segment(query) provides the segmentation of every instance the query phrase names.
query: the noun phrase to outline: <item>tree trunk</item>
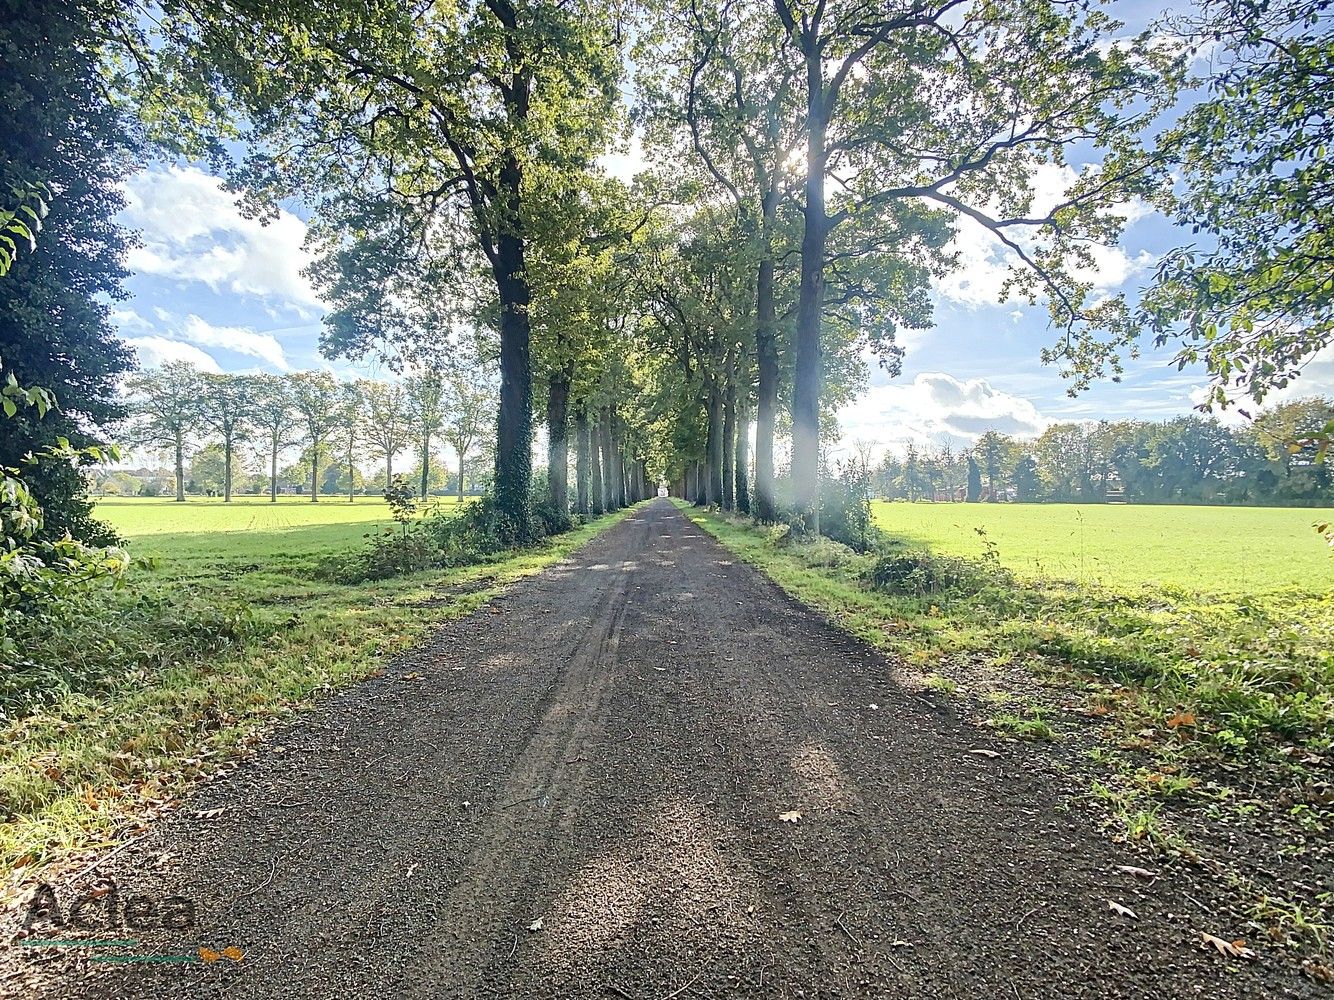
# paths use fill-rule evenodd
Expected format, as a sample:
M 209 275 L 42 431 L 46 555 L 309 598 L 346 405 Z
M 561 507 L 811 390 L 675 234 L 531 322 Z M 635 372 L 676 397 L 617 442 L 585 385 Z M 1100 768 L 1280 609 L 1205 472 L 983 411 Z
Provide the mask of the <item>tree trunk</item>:
M 225 436 L 224 441 L 224 503 L 230 503 L 232 499 L 232 478 L 233 442 L 230 436 Z
M 178 433 L 175 443 L 175 458 L 176 502 L 185 502 L 184 481 L 184 461 L 183 457 L 184 445 L 182 436 Z
M 624 443 L 621 435 L 617 433 L 618 419 L 614 404 L 609 410 L 609 419 L 608 423 L 615 473 L 614 481 L 617 492 L 617 500 L 618 508 L 625 508 L 628 504 L 628 492 L 626 478 L 626 467 L 623 447 Z
M 770 523 L 777 519 L 774 486 L 773 452 L 778 393 L 779 371 L 777 351 L 774 282 L 775 267 L 772 255 L 771 235 L 778 199 L 777 191 L 769 191 L 763 203 L 763 232 L 762 256 L 758 266 L 756 315 L 757 387 L 755 470 L 755 514 L 760 521 Z
M 604 513 L 607 509 L 602 472 L 600 430 L 596 421 L 588 428 L 589 444 L 589 459 L 590 513 L 595 516 Z M 587 415 L 584 420 L 587 426 Z
M 747 388 L 743 385 L 738 391 L 737 414 L 735 432 L 735 456 L 734 469 L 735 491 L 735 506 L 737 511 L 747 514 L 751 512 L 751 506 L 749 486 L 749 425 L 747 399 Z
M 521 171 L 516 160 L 511 159 L 501 171 L 501 186 L 512 194 L 514 218 L 507 221 L 510 231 L 496 238 L 497 251 L 492 267 L 499 294 L 500 314 L 500 398 L 497 426 L 494 496 L 497 510 L 509 522 L 508 530 L 516 541 L 527 541 L 531 535 L 532 413 L 529 306 L 530 295 L 524 272 L 524 243 L 519 231 L 518 207 Z
M 467 448 L 465 447 L 458 450 L 458 474 L 457 499 L 461 504 L 464 499 L 464 480 Z
M 590 474 L 589 436 L 587 414 L 582 404 L 576 408 L 575 419 L 576 453 L 576 512 L 582 517 L 588 516 L 590 512 L 589 478 Z
M 311 453 L 311 497 L 310 502 L 314 503 L 318 503 L 318 463 L 320 440 L 316 438 L 312 440 Z
M 705 500 L 707 505 L 721 505 L 723 488 L 723 401 L 724 395 L 719 376 L 710 377 L 706 407 L 707 417 Z
M 279 443 L 276 434 L 271 440 L 271 472 L 270 495 L 270 503 L 277 503 L 277 475 L 278 465 Z
M 619 492 L 615 484 L 616 466 L 612 453 L 612 445 L 609 415 L 605 408 L 600 415 L 598 426 L 598 437 L 601 454 L 601 460 L 603 487 L 603 498 L 605 509 L 609 512 L 619 509 L 618 502 Z
M 731 358 L 728 365 L 728 374 L 723 405 L 722 447 L 721 464 L 721 503 L 724 510 L 731 511 L 735 509 L 735 455 L 737 395 L 735 358 Z
M 573 364 L 563 370 L 553 374 L 550 380 L 547 401 L 548 457 L 548 473 L 549 499 L 556 511 L 562 515 L 567 514 L 569 509 L 568 468 L 569 455 L 568 442 L 568 406 Z
M 392 485 L 393 474 L 392 473 L 392 453 L 386 452 L 386 471 L 385 488 L 386 494 Z
M 826 126 L 823 83 L 820 54 L 806 54 L 808 85 L 808 130 L 807 175 L 805 181 L 804 229 L 801 249 L 799 298 L 795 345 L 792 410 L 793 433 L 792 478 L 795 528 L 806 533 L 815 529 L 818 502 L 819 410 L 821 383 L 821 333 L 824 286 L 825 251 L 829 221 L 825 209 Z
M 694 506 L 702 507 L 708 505 L 708 491 L 709 475 L 707 462 L 697 460 L 694 462 L 695 490 Z
M 430 461 L 430 434 L 424 434 L 420 443 L 420 461 L 421 467 L 420 494 L 423 501 L 427 499 L 429 491 Z
M 353 503 L 355 499 L 354 456 L 350 447 L 346 455 L 349 484 L 348 497 L 349 503 Z

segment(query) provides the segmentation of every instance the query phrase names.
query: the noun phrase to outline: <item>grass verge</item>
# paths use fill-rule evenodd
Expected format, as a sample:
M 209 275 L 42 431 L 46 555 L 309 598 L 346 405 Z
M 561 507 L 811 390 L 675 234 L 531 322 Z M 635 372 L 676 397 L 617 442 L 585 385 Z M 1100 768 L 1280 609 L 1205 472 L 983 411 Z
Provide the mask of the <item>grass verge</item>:
M 410 646 L 434 623 L 470 613 L 508 585 L 558 561 L 635 510 L 630 508 L 577 527 L 534 548 L 504 554 L 487 563 L 350 586 L 313 581 L 311 559 L 276 560 L 266 567 L 223 557 L 207 567 L 193 562 L 185 575 L 174 575 L 169 564 L 156 571 L 140 571 L 128 591 L 115 597 L 127 605 L 158 600 L 163 589 L 208 606 L 227 604 L 245 607 L 249 622 L 242 640 L 222 654 L 175 658 L 94 693 L 73 693 L 9 723 L 0 739 L 0 887 L 10 891 L 43 868 L 136 835 L 156 812 L 245 748 L 276 721 L 310 704 L 313 697 L 370 676 L 385 656 Z

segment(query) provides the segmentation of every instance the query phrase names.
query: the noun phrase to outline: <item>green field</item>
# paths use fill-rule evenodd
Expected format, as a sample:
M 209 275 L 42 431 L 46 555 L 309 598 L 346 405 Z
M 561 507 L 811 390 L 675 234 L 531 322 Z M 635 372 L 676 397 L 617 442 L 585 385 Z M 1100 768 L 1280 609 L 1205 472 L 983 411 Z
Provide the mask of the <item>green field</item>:
M 917 503 L 874 501 L 874 522 L 890 536 L 939 553 L 976 557 L 984 553 L 983 529 L 1005 566 L 1026 577 L 1063 579 L 1111 586 L 1166 585 L 1219 593 L 1262 594 L 1289 588 L 1320 592 L 1334 589 L 1334 557 L 1312 526 L 1318 520 L 1334 519 L 1334 512 L 1309 509 L 1189 506 Z
M 283 496 L 274 504 L 265 497 L 236 498 L 230 503 L 208 498 L 191 498 L 182 504 L 163 498 L 117 498 L 98 501 L 95 514 L 128 539 L 134 555 L 154 557 L 169 563 L 184 562 L 208 563 L 223 560 L 288 561 L 358 544 L 365 534 L 391 523 L 388 507 L 380 497 L 359 497 L 350 504 L 345 497 L 330 496 L 312 504 L 306 496 Z M 456 498 L 436 498 L 434 502 L 453 508 Z

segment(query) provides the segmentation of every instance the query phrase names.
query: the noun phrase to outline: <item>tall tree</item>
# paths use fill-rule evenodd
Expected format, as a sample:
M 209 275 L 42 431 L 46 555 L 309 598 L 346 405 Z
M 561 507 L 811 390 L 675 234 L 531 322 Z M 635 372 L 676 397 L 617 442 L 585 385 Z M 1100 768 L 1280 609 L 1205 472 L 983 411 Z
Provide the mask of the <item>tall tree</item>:
M 395 0 L 369 0 L 348 17 L 315 0 L 272 5 L 223 0 L 206 6 L 175 5 L 178 44 L 200 49 L 245 108 L 257 154 L 244 178 L 252 189 L 301 192 L 333 226 L 335 245 L 357 241 L 356 230 L 341 223 L 381 212 L 376 205 L 392 204 L 405 253 L 429 243 L 436 233 L 457 228 L 462 208 L 490 275 L 499 329 L 501 378 L 494 493 L 510 534 L 525 539 L 531 530 L 532 372 L 529 311 L 533 298 L 526 267 L 530 246 L 542 237 L 543 186 L 589 167 L 616 124 L 619 23 L 611 7 L 588 0 L 494 0 L 472 5 L 408 5 Z
M 366 398 L 362 389 L 362 381 L 339 385 L 339 396 L 336 422 L 332 432 L 332 443 L 342 460 L 348 483 L 348 502 L 354 502 L 358 475 L 355 463 L 358 449 L 362 442 L 366 420 Z
M 278 462 L 281 451 L 299 442 L 295 430 L 299 415 L 294 405 L 290 385 L 286 377 L 263 374 L 252 377 L 254 390 L 251 412 L 251 419 L 255 427 L 262 435 L 268 452 L 269 464 L 269 502 L 277 502 L 279 474 Z
M 458 464 L 457 496 L 461 502 L 465 494 L 465 482 L 468 460 L 477 444 L 489 433 L 495 411 L 496 391 L 493 369 L 475 352 L 463 351 L 455 355 L 445 373 L 445 383 L 449 389 L 440 436 L 454 451 Z
M 998 500 L 997 485 L 1010 441 L 1006 436 L 994 430 L 989 430 L 981 434 L 973 453 L 986 477 L 986 498 L 990 503 Z
M 420 474 L 420 493 L 423 500 L 429 496 L 431 472 L 432 443 L 435 436 L 446 423 L 446 380 L 442 371 L 437 367 L 427 366 L 408 376 L 405 382 L 410 431 L 418 446 Z
M 830 240 L 842 226 L 861 230 L 872 242 L 892 241 L 896 253 L 943 271 L 953 254 L 938 236 L 940 224 L 965 220 L 991 234 L 1023 267 L 1014 280 L 1022 292 L 1045 291 L 1065 340 L 1056 355 L 1089 335 L 1090 328 L 1127 321 L 1123 299 L 1095 303 L 1076 269 L 1091 262 L 1089 243 L 1113 239 L 1123 218 L 1109 208 L 1148 186 L 1152 172 L 1133 147 L 1134 133 L 1151 119 L 1160 93 L 1126 48 L 1100 54 L 1099 45 L 1114 27 L 1100 11 L 1052 0 L 1004 0 L 978 5 L 956 0 L 904 0 L 872 6 L 856 0 L 774 0 L 774 10 L 801 62 L 806 134 L 799 297 L 794 348 L 792 481 L 798 525 L 811 526 L 817 505 L 822 363 L 822 324 L 831 259 Z M 1034 205 L 1036 170 L 1065 164 L 1066 149 L 1077 142 L 1102 153 L 1102 163 L 1074 176 L 1054 205 Z M 924 285 L 930 271 L 905 272 Z
M 0 283 L 0 350 L 5 366 L 22 385 L 42 386 L 54 394 L 58 407 L 39 420 L 31 410 L 0 422 L 0 467 L 17 467 L 26 454 L 44 451 L 63 437 L 78 449 L 95 443 L 124 412 L 117 383 L 133 366 L 133 351 L 115 336 L 109 319 L 113 302 L 123 299 L 124 255 L 133 238 L 114 221 L 125 204 L 122 188 L 138 146 L 133 128 L 107 96 L 97 58 L 103 34 L 93 19 L 94 5 L 53 0 L 0 0 L 0 195 L 4 230 L 25 219 L 28 232 L 0 233 L 8 269 Z M 112 533 L 94 519 L 79 469 L 67 462 L 45 462 L 25 473 L 26 484 L 44 511 L 43 539 L 69 533 L 85 541 L 105 540 Z M 38 241 L 28 242 L 43 207 L 48 209 Z
M 255 399 L 255 385 L 249 378 L 231 374 L 204 373 L 201 377 L 200 415 L 204 424 L 220 438 L 223 460 L 222 490 L 224 502 L 231 502 L 233 489 L 232 471 L 237 445 L 247 440 L 252 430 L 251 420 Z
M 411 422 L 406 391 L 400 382 L 384 382 L 362 379 L 357 384 L 364 402 L 364 433 L 373 450 L 385 462 L 385 478 L 386 490 L 393 484 L 393 458 L 403 451 L 408 442 Z
M 339 384 L 330 373 L 313 372 L 297 372 L 288 378 L 291 401 L 303 431 L 309 460 L 311 492 L 310 503 L 319 502 L 319 472 L 321 457 L 326 446 L 329 435 L 340 423 L 342 396 Z
M 154 445 L 168 449 L 173 457 L 176 502 L 185 502 L 185 470 L 186 454 L 199 429 L 202 417 L 201 406 L 203 383 L 201 373 L 191 365 L 181 362 L 172 362 L 156 370 L 134 374 L 125 381 L 132 420 L 130 431 L 131 441 L 137 445 Z

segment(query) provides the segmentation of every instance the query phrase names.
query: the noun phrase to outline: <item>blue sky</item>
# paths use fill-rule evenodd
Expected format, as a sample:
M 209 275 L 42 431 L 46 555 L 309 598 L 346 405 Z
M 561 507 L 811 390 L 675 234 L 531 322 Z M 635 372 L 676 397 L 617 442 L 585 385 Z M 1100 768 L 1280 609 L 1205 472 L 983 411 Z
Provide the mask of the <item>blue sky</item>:
M 195 166 L 158 166 L 134 176 L 126 186 L 130 204 L 121 221 L 142 233 L 143 244 L 129 255 L 131 300 L 117 304 L 114 321 L 147 366 L 181 358 L 213 371 L 279 371 L 321 367 L 344 373 L 377 374 L 322 359 L 318 351 L 322 305 L 301 272 L 308 260 L 302 245 L 306 224 L 289 210 L 267 226 L 242 218 L 218 179 Z M 868 392 L 838 415 L 844 437 L 898 450 L 905 442 L 966 444 L 987 426 L 1022 435 L 1035 435 L 1053 421 L 1107 418 L 1158 418 L 1189 412 L 1204 380 L 1200 372 L 1176 372 L 1170 349 L 1155 351 L 1147 344 L 1120 384 L 1102 384 L 1072 400 L 1057 370 L 1039 364 L 1039 350 L 1054 339 L 1044 307 L 996 300 L 1007 267 L 1000 251 L 982 231 L 961 234 L 962 268 L 937 286 L 935 329 L 908 336 L 902 375 L 892 381 L 872 365 Z M 1135 290 L 1151 275 L 1158 256 L 1184 240 L 1169 222 L 1142 205 L 1135 205 L 1120 247 L 1101 254 L 1092 281 L 1106 294 Z M 1334 357 L 1319 358 L 1289 396 L 1334 389 Z M 1129 31 L 1148 22 L 1160 9 L 1157 3 L 1126 2 L 1115 8 Z M 1071 177 L 1053 169 L 1035 185 L 1054 196 Z M 632 153 L 607 159 L 608 170 L 625 175 L 635 168 L 638 157 Z

